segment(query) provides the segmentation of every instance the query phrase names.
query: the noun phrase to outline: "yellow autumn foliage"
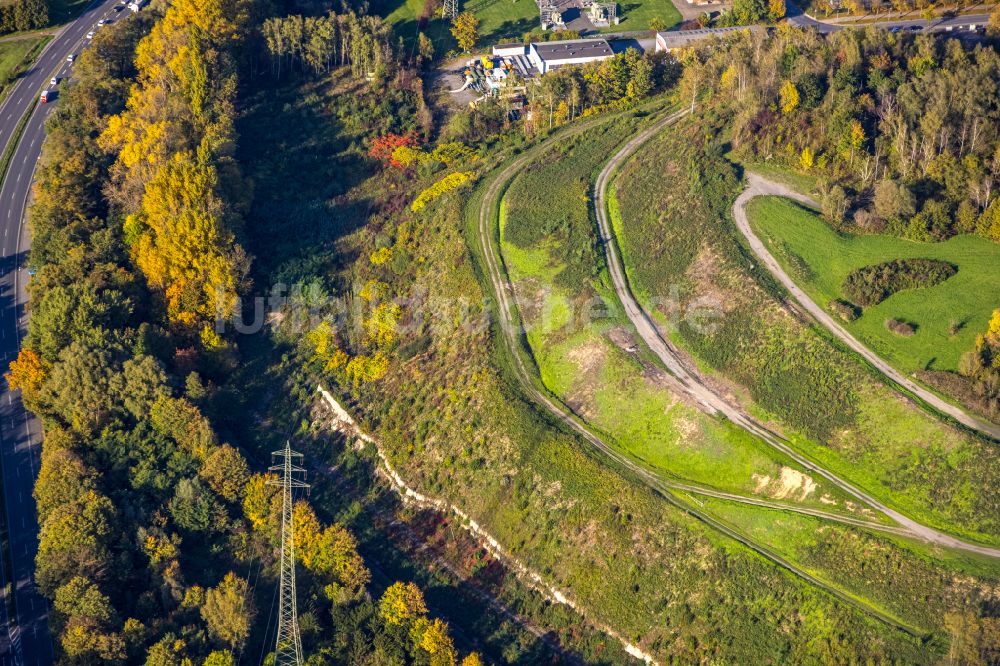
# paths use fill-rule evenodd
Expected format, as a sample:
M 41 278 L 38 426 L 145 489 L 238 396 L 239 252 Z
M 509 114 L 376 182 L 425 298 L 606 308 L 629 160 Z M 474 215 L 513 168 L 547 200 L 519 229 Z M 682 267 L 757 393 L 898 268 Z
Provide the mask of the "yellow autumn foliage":
M 390 345 L 396 338 L 396 328 L 403 311 L 398 304 L 390 302 L 381 302 L 374 309 L 370 317 L 366 319 L 364 325 L 370 342 L 379 346 Z
M 428 203 L 445 194 L 456 189 L 470 180 L 473 174 L 470 172 L 455 172 L 444 177 L 433 184 L 424 190 L 419 194 L 411 205 L 412 212 L 418 212 L 424 209 Z
M 165 299 L 169 320 L 208 349 L 221 347 L 223 341 L 215 335 L 202 335 L 208 322 L 232 315 L 240 291 L 244 288 L 249 261 L 233 234 L 234 221 L 233 202 L 223 199 L 219 171 L 220 159 L 226 159 L 234 152 L 233 101 L 235 94 L 235 66 L 226 47 L 242 37 L 241 22 L 249 19 L 240 3 L 227 0 L 174 0 L 135 49 L 136 82 L 131 89 L 123 112 L 111 117 L 97 142 L 105 150 L 115 154 L 109 197 L 126 211 L 125 224 L 132 256 L 151 288 Z M 227 167 L 227 180 L 238 176 Z
M 9 364 L 9 371 L 4 375 L 11 390 L 21 390 L 27 399 L 36 395 L 44 382 L 46 375 L 45 366 L 40 356 L 30 349 L 22 348 L 19 352 L 18 357 Z
M 364 382 L 372 382 L 380 380 L 387 374 L 389 365 L 389 360 L 387 355 L 380 351 L 372 356 L 358 356 L 351 359 L 347 364 L 345 370 L 352 383 L 356 386 Z
M 370 255 L 370 261 L 374 266 L 382 265 L 388 262 L 392 257 L 393 252 L 391 247 L 383 247 L 373 251 Z
M 406 625 L 427 614 L 428 610 L 421 591 L 413 582 L 407 583 L 397 582 L 387 588 L 379 601 L 379 614 L 388 625 Z

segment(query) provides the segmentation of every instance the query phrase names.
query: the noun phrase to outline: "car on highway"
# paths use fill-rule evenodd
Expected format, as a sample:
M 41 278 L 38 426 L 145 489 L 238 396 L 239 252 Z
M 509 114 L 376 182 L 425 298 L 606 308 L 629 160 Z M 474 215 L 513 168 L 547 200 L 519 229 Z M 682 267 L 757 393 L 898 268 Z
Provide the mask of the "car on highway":
M 100 27 L 105 25 L 109 23 L 109 19 L 103 18 L 97 22 L 97 26 Z
M 66 62 L 71 63 L 75 62 L 75 57 L 77 57 L 73 54 L 69 54 L 66 59 Z
M 90 40 L 91 38 L 92 40 L 95 34 L 94 31 L 91 31 L 86 34 L 86 39 Z
M 59 82 L 59 77 L 55 76 L 53 76 L 50 80 L 50 85 L 53 86 L 57 86 Z

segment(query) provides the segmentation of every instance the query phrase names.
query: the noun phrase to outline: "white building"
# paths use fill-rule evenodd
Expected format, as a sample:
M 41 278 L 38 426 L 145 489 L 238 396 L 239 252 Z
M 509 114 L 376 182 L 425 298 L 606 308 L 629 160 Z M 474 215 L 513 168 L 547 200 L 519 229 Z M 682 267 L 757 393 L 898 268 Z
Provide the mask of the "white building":
M 503 44 L 492 46 L 492 55 L 496 57 L 506 57 L 525 56 L 527 52 L 527 47 L 521 43 L 511 43 L 507 44 Z
M 578 40 L 532 43 L 529 48 L 528 59 L 542 75 L 560 66 L 582 64 L 593 61 L 607 60 L 615 54 L 605 39 Z

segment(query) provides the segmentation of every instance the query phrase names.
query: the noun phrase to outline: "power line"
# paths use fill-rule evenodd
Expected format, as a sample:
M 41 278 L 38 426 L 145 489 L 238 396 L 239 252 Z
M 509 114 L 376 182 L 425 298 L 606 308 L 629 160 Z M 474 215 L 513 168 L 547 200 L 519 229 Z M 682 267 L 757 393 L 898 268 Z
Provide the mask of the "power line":
M 268 480 L 270 484 L 282 486 L 282 515 L 278 627 L 274 662 L 275 666 L 303 666 L 303 653 L 297 617 L 295 570 L 293 507 L 292 494 L 294 488 L 309 488 L 307 484 L 295 475 L 305 476 L 305 469 L 293 463 L 293 458 L 302 459 L 302 454 L 292 450 L 288 442 L 283 450 L 273 452 L 271 456 L 283 459 L 281 464 L 270 467 L 271 471 L 281 471 L 281 479 Z

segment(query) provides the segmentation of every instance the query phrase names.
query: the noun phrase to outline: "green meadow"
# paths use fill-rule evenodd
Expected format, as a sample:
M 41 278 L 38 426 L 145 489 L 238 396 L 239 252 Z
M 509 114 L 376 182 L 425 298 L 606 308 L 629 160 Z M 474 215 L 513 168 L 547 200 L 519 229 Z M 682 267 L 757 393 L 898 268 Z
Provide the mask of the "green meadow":
M 956 275 L 933 287 L 900 291 L 876 305 L 865 308 L 857 321 L 843 322 L 843 326 L 878 354 L 907 373 L 924 369 L 956 371 L 961 354 L 973 347 L 976 336 L 984 331 L 992 310 L 1000 305 L 1000 245 L 976 236 L 959 236 L 940 243 L 920 243 L 883 235 L 855 235 L 839 233 L 826 224 L 818 214 L 791 201 L 778 197 L 760 197 L 748 203 L 748 215 L 755 230 L 796 282 L 819 304 L 825 307 L 834 299 L 846 299 L 842 287 L 844 280 L 850 272 L 861 267 L 897 259 L 924 258 L 946 261 L 959 267 Z M 916 331 L 911 337 L 903 337 L 888 330 L 885 323 L 890 318 L 914 324 Z

